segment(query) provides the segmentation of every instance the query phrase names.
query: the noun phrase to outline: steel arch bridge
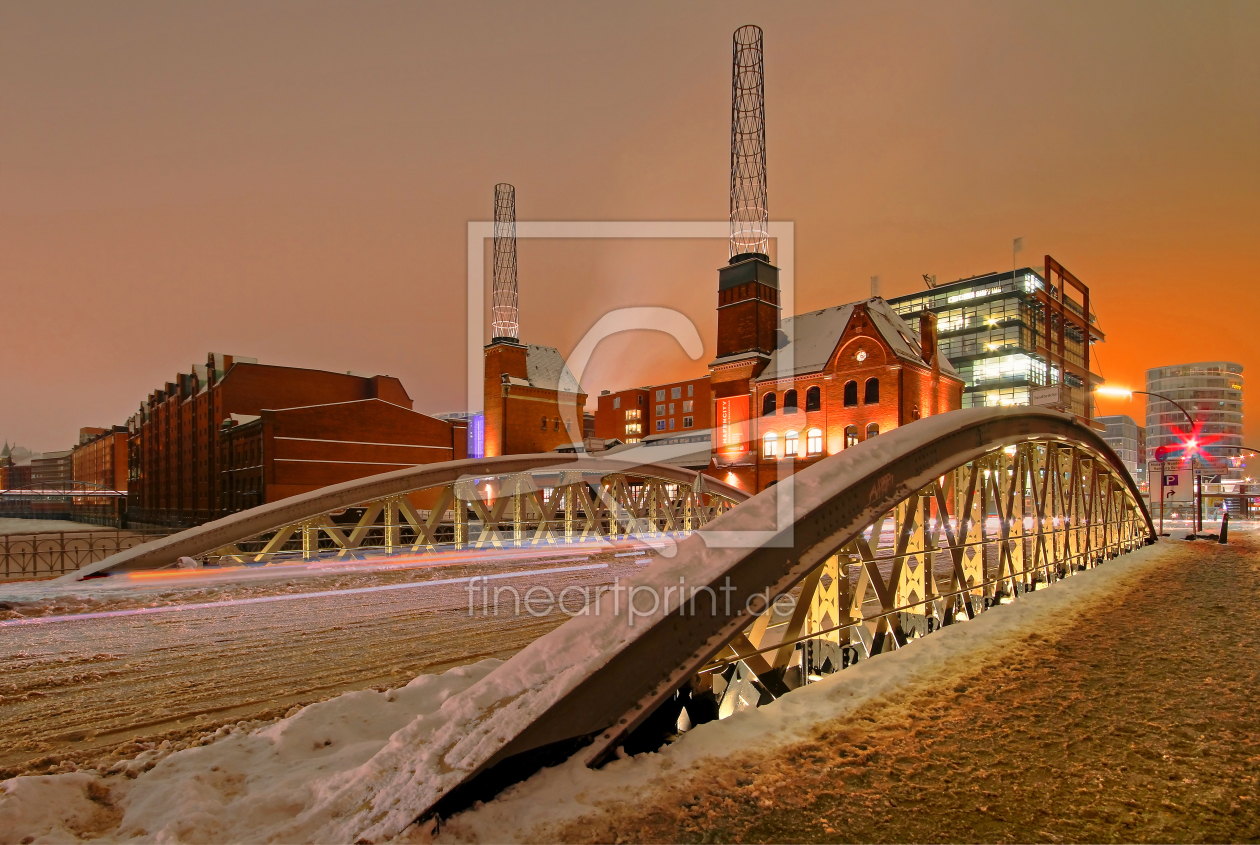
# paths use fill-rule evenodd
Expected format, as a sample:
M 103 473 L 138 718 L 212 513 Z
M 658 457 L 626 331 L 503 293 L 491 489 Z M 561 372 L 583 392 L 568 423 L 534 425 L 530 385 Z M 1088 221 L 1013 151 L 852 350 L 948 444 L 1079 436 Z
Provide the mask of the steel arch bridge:
M 679 467 L 557 453 L 528 455 L 434 463 L 355 480 L 253 508 L 113 555 L 64 577 L 68 581 L 118 571 L 167 568 L 191 559 L 197 566 L 268 565 L 323 558 L 350 558 L 436 551 L 442 549 L 494 551 L 509 548 L 535 548 L 628 537 L 648 539 L 685 536 L 748 497 L 746 492 Z
M 1155 541 L 1155 530 L 1131 476 L 1098 434 L 1063 413 L 1023 407 L 962 409 L 909 424 L 818 462 L 745 502 L 741 492 L 675 468 L 552 455 L 465 461 L 396 472 L 284 500 L 117 555 L 79 572 L 167 565 L 177 556 L 230 557 L 353 552 L 355 532 L 370 523 L 388 548 L 392 500 L 417 550 L 457 541 L 489 548 L 517 542 L 563 542 L 568 509 L 583 529 L 608 535 L 649 531 L 687 533 L 672 557 L 658 558 L 621 591 L 598 592 L 584 612 L 540 638 L 425 718 L 423 737 L 400 734 L 367 765 L 373 773 L 330 792 L 335 827 L 321 834 L 349 841 L 376 841 L 425 816 L 448 814 L 579 751 L 593 768 L 619 752 L 655 748 L 699 723 L 767 702 L 856 661 L 909 646 L 917 639 Z M 318 521 L 338 510 L 369 503 L 351 532 Z M 416 490 L 442 490 L 427 517 L 396 500 Z M 446 497 L 477 517 L 461 536 Z M 486 495 L 475 492 L 485 478 L 499 479 Z
M 347 787 L 335 798 L 347 818 L 336 834 L 354 842 L 395 834 L 415 819 L 449 814 L 578 751 L 593 768 L 619 752 L 654 748 L 699 722 L 763 703 L 853 662 L 910 645 L 915 639 L 1103 563 L 1157 538 L 1132 477 L 1098 434 L 1063 413 L 1022 407 L 965 409 L 911 423 L 824 460 L 732 509 L 679 543 L 676 555 L 645 568 L 624 595 L 600 594 L 585 612 L 537 640 L 426 719 L 424 747 L 394 743 L 373 762 L 374 771 L 398 774 Z M 742 530 L 760 539 L 744 546 L 728 539 Z M 658 603 L 637 602 L 635 591 L 657 591 Z M 710 601 L 710 593 L 732 597 L 730 602 Z M 790 511 L 780 519 L 790 489 Z M 349 816 L 366 805 L 373 813 Z

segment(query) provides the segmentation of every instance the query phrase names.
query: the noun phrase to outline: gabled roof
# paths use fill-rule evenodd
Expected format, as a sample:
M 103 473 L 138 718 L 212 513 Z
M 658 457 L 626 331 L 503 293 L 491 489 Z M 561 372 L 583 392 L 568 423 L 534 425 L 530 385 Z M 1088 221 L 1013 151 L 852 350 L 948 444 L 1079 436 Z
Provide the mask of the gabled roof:
M 527 374 L 529 386 L 559 391 L 565 393 L 583 393 L 582 388 L 569 370 L 563 357 L 555 348 L 530 344 L 527 348 Z
M 918 334 L 879 296 L 870 299 L 797 315 L 783 320 L 779 336 L 779 347 L 772 353 L 769 363 L 757 380 L 767 380 L 787 376 L 821 371 L 830 359 L 851 319 L 855 305 L 864 304 L 874 327 L 899 359 L 920 365 L 926 364 L 920 352 Z M 939 355 L 942 373 L 957 376 L 957 372 L 944 356 Z M 787 364 L 787 353 L 793 356 L 790 369 Z M 793 339 L 789 346 L 787 339 L 790 335 Z

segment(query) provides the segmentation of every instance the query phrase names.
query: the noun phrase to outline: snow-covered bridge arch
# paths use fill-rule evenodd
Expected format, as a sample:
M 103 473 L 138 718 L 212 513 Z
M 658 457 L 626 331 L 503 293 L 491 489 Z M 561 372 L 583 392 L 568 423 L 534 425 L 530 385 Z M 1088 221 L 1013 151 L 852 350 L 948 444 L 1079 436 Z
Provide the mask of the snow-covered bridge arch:
M 108 572 L 170 567 L 182 558 L 221 563 L 266 563 L 323 556 L 440 548 L 497 548 L 629 535 L 680 534 L 699 528 L 749 495 L 742 490 L 673 465 L 563 453 L 544 453 L 435 463 L 349 481 L 246 510 L 113 555 L 62 577 L 69 581 Z M 413 499 L 416 493 L 428 494 L 432 507 L 418 510 Z
M 818 463 L 793 477 L 791 513 L 786 525 L 777 518 L 785 482 L 751 498 L 680 542 L 675 557 L 659 559 L 623 590 L 605 592 L 582 614 L 537 640 L 430 716 L 418 733 L 401 732 L 350 782 L 329 797 L 323 812 L 341 818 L 336 833 L 348 841 L 370 841 L 396 833 L 416 818 L 463 804 L 581 747 L 590 766 L 662 724 L 682 731 L 705 699 L 718 715 L 780 695 L 820 671 L 903 646 L 916 637 L 1155 540 L 1153 525 L 1129 473 L 1097 433 L 1060 413 L 1028 408 L 960 410 L 904 426 Z M 741 531 L 772 539 L 749 548 L 715 546 L 710 539 Z

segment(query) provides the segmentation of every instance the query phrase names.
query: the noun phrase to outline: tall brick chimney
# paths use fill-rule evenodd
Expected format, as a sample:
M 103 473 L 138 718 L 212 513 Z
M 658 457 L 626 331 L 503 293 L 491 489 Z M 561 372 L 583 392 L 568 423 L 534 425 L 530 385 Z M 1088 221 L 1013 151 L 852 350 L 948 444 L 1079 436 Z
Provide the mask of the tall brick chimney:
M 919 329 L 922 356 L 925 361 L 931 364 L 934 372 L 939 372 L 939 358 L 937 324 L 937 315 L 928 311 L 920 312 Z

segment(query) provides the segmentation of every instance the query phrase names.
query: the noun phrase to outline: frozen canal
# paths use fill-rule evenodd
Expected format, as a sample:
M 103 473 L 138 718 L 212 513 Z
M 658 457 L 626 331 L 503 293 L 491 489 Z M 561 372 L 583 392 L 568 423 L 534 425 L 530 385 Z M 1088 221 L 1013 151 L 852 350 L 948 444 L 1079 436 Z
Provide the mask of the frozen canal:
M 569 617 L 555 609 L 545 616 L 517 615 L 509 594 L 502 595 L 503 614 L 482 616 L 479 592 L 474 615 L 470 616 L 467 577 L 494 574 L 493 585 L 524 591 L 542 586 L 558 594 L 567 587 L 608 583 L 639 568 L 635 558 L 607 553 L 376 573 L 352 573 L 247 584 L 150 585 L 112 592 L 89 582 L 76 598 L 56 597 L 33 603 L 8 602 L 0 616 L 0 709 L 0 777 L 69 760 L 87 762 L 133 740 L 180 740 L 240 720 L 282 715 L 286 710 L 350 690 L 405 683 L 408 679 L 488 657 L 506 658 Z M 569 592 L 568 609 L 581 606 L 579 591 Z

